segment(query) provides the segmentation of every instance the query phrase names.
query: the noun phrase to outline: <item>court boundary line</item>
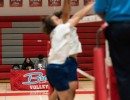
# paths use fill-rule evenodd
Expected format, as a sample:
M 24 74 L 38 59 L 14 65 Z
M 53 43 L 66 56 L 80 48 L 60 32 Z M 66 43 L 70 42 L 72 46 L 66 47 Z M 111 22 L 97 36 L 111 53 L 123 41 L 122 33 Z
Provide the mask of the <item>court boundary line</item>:
M 10 93 L 0 93 L 0 96 L 24 96 L 37 95 L 37 96 L 44 95 L 48 95 L 48 91 L 44 92 L 38 91 L 34 92 L 36 91 L 32 92 L 21 92 L 23 91 L 20 92 L 16 93 L 18 92 Z M 78 90 L 77 92 L 76 90 L 76 94 L 94 94 L 96 92 L 94 91 L 82 91 Z

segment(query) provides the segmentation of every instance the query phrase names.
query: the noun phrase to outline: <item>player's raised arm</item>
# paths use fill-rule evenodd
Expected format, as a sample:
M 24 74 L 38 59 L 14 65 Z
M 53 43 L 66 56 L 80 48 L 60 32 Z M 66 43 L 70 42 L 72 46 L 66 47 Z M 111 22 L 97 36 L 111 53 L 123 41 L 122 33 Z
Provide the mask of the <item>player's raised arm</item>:
M 62 13 L 61 17 L 63 21 L 63 23 L 66 23 L 69 19 L 71 11 L 71 0 L 64 0 L 63 9 L 62 8 Z
M 71 19 L 70 18 L 71 27 L 72 27 L 76 26 L 83 17 L 91 11 L 95 3 L 94 0 L 91 0 L 86 6 L 73 15 Z

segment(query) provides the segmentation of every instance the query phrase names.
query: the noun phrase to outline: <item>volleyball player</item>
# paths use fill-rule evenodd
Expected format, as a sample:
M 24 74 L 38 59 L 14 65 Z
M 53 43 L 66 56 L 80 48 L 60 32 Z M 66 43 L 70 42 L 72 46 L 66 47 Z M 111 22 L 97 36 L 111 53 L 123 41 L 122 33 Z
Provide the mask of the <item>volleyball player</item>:
M 75 95 L 75 91 L 77 87 L 77 79 L 78 81 L 77 74 L 77 68 L 78 66 L 77 61 L 77 57 L 78 53 L 81 53 L 82 51 L 81 43 L 80 43 L 77 33 L 77 29 L 78 28 L 74 27 L 72 29 L 71 27 L 70 37 L 69 46 L 70 44 L 70 49 L 69 56 L 66 61 L 68 65 L 67 65 L 69 72 L 68 77 L 69 81 L 70 93 L 72 96 L 73 99 Z M 60 12 L 56 12 L 55 15 L 59 18 L 61 18 L 62 12 L 61 10 Z M 69 23 L 69 18 L 68 21 Z
M 58 93 L 58 95 L 60 98 L 60 100 L 74 100 L 72 99 L 71 98 L 70 91 L 68 75 L 69 71 L 67 65 L 70 63 L 67 63 L 67 59 L 70 55 L 71 48 L 70 43 L 70 39 L 71 29 L 75 26 L 77 25 L 80 20 L 81 19 L 93 8 L 94 2 L 92 1 L 88 4 L 82 9 L 75 14 L 69 21 L 64 24 L 64 20 L 65 21 L 64 17 L 59 18 L 54 15 L 48 16 L 44 21 L 43 19 L 44 27 L 45 32 L 49 34 L 51 39 L 51 47 L 48 59 L 48 62 L 49 64 L 47 68 L 47 76 L 50 83 L 54 86 Z

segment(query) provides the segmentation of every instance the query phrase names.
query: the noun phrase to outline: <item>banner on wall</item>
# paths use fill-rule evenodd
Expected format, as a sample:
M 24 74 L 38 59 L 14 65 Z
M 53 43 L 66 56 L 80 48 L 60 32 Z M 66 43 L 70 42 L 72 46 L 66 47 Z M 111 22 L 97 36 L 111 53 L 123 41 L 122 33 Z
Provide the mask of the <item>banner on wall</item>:
M 10 0 L 10 7 L 22 7 L 23 1 L 24 0 Z
M 61 0 L 48 0 L 48 6 L 61 6 Z
M 91 0 L 84 0 L 84 5 L 85 5 Z
M 10 78 L 11 90 L 47 90 L 48 88 L 48 83 L 46 75 L 46 71 L 44 70 L 11 70 L 10 73 Z
M 71 6 L 79 6 L 79 0 L 71 0 Z
M 32 7 L 42 7 L 42 0 L 29 0 L 29 6 Z
M 4 0 L 0 0 L 0 7 L 3 7 L 4 5 Z

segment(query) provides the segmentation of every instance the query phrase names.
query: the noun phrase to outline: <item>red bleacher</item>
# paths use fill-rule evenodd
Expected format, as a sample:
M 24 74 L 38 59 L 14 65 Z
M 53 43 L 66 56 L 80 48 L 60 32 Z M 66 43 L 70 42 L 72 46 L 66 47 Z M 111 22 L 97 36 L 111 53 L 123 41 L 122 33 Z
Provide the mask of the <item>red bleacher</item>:
M 40 22 L 41 17 L 39 16 L 16 16 L 12 16 L 8 17 L 4 16 L 0 18 L 0 79 L 9 79 L 10 75 L 9 76 L 9 72 L 12 66 L 12 62 L 11 64 L 7 64 L 3 61 L 1 60 L 9 58 L 12 59 L 12 56 L 3 56 L 2 53 L 4 52 L 6 53 L 2 48 L 6 46 L 16 46 L 15 48 L 22 46 L 22 50 L 20 51 L 16 51 L 14 52 L 23 53 L 23 55 L 18 58 L 22 58 L 27 57 L 36 58 L 38 54 L 43 54 L 46 58 L 47 56 L 47 41 L 49 40 L 49 36 L 45 35 L 47 34 L 39 33 L 30 33 L 26 32 L 22 33 L 23 32 L 17 33 L 17 34 L 22 34 L 22 40 L 21 39 L 10 39 L 10 41 L 15 40 L 17 43 L 17 40 L 22 42 L 22 44 L 16 45 L 11 45 L 13 44 L 5 45 L 1 42 L 6 40 L 2 39 L 2 35 L 6 35 L 7 34 L 11 35 L 12 34 L 16 34 L 16 33 L 2 33 L 2 29 L 11 28 L 13 29 L 14 28 L 18 26 L 13 26 L 13 23 L 18 22 L 18 23 L 25 22 Z M 87 23 L 79 24 L 77 25 L 78 29 L 78 32 L 79 38 L 82 44 L 83 50 L 83 51 L 80 55 L 79 53 L 78 60 L 79 68 L 80 68 L 90 74 L 93 75 L 94 68 L 93 67 L 93 48 L 95 47 L 96 41 L 96 32 L 99 27 L 100 26 L 102 22 L 95 22 L 91 23 Z M 105 36 L 101 35 L 101 46 L 104 47 L 104 37 Z M 80 74 L 78 74 L 79 79 L 80 78 L 85 77 Z M 35 27 L 29 27 L 30 30 L 34 28 Z M 19 27 L 24 30 L 25 27 Z M 37 27 L 35 28 L 41 28 L 39 27 L 41 26 Z M 8 40 L 5 41 L 9 41 L 9 38 Z M 15 51 L 10 51 L 13 52 Z M 10 52 L 9 50 L 8 52 Z

